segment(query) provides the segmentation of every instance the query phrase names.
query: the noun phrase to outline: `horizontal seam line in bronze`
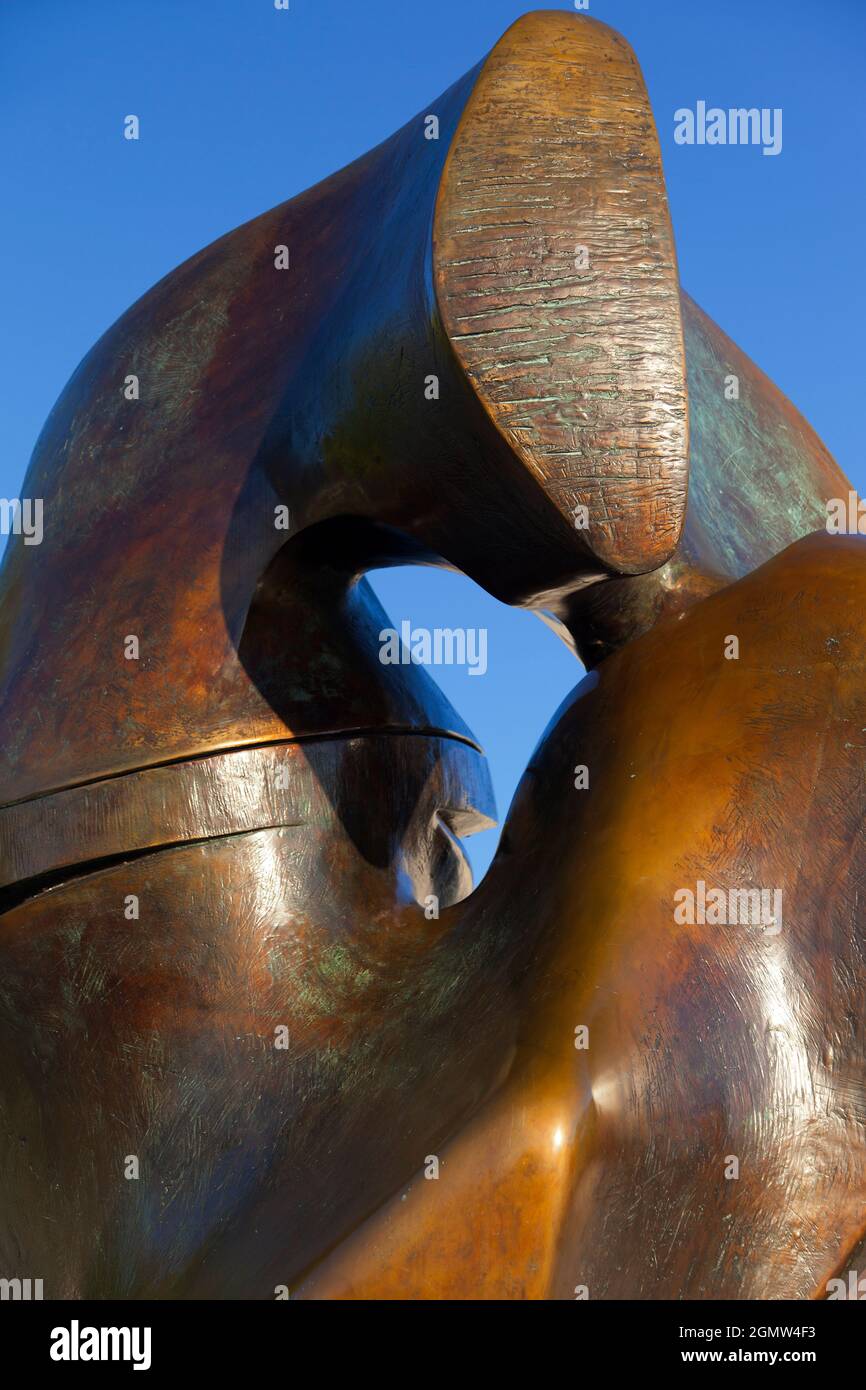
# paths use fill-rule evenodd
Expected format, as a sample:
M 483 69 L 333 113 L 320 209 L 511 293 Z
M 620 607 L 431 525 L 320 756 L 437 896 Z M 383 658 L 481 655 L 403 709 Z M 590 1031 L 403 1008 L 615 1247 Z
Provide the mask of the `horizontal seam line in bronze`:
M 176 840 L 128 851 L 109 854 L 33 874 L 0 887 L 0 918 L 8 912 L 55 889 L 62 888 L 83 878 L 134 862 L 147 857 L 255 834 L 268 830 L 297 828 L 304 822 L 284 822 L 250 828 L 237 829 L 210 836 L 198 837 L 186 840 Z
M 98 774 L 93 777 L 55 787 L 45 791 L 35 792 L 27 796 L 0 803 L 0 813 L 17 806 L 52 798 L 80 788 L 140 775 L 153 770 L 188 764 L 263 748 L 288 747 L 299 744 L 329 741 L 342 741 L 357 737 L 402 736 L 450 739 L 471 748 L 484 757 L 484 751 L 478 743 L 464 735 L 437 727 L 361 727 L 322 733 L 307 734 L 281 740 L 268 740 L 211 749 L 190 755 L 175 757 L 114 772 Z

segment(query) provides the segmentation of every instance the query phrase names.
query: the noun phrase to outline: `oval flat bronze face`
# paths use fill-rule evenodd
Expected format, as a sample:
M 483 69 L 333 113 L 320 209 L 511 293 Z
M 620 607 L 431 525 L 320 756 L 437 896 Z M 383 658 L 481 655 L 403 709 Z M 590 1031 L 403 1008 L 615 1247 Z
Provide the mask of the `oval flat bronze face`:
M 639 66 L 629 45 L 607 25 L 549 11 L 525 15 L 510 28 L 482 66 L 451 145 L 438 194 L 433 241 L 437 296 L 448 337 L 479 398 L 532 477 L 572 525 L 575 507 L 586 507 L 587 525 L 580 533 L 588 552 L 603 569 L 630 574 L 654 569 L 670 557 L 683 527 L 688 469 L 688 408 L 676 254 L 653 115 Z

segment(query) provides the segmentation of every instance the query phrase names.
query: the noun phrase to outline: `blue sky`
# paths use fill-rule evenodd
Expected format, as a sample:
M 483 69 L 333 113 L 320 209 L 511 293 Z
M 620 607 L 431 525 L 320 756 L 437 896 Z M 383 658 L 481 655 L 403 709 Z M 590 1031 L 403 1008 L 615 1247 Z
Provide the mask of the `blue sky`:
M 30 453 L 45 417 L 82 355 L 128 305 L 175 265 L 219 235 L 312 184 L 388 136 L 474 64 L 529 4 L 506 0 L 293 0 L 287 14 L 265 0 L 4 0 L 0 8 L 0 148 L 7 210 L 0 227 L 3 327 L 0 349 L 0 497 L 18 496 Z M 864 278 L 863 270 L 866 8 L 862 0 L 590 0 L 590 13 L 623 32 L 642 65 L 659 127 L 683 285 L 802 409 L 861 492 L 866 492 L 862 453 Z M 458 575 L 412 569 L 377 575 L 375 586 L 396 625 L 487 627 L 489 672 L 483 679 L 449 667 L 433 673 L 489 752 L 501 816 L 540 731 L 582 671 L 537 617 L 504 608 Z M 674 110 L 701 101 L 721 107 L 782 107 L 784 149 L 773 159 L 750 147 L 693 147 L 674 144 Z M 476 871 L 484 870 L 496 841 L 489 832 L 472 849 Z M 143 127 L 138 144 L 122 139 L 123 117 L 138 113 Z

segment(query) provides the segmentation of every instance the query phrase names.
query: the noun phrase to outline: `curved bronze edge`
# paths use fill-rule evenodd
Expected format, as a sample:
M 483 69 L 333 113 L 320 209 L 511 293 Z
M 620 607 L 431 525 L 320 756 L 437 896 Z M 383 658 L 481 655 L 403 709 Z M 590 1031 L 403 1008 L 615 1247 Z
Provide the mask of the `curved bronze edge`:
M 438 730 L 379 730 L 349 732 L 342 736 L 290 741 L 210 753 L 198 759 L 159 765 L 61 790 L 0 808 L 0 889 L 36 880 L 65 869 L 181 844 L 263 829 L 298 827 L 340 811 L 336 804 L 326 811 L 322 803 L 333 791 L 328 782 L 363 741 L 406 735 L 430 746 L 419 754 L 421 767 L 438 775 L 436 806 L 431 810 L 463 835 L 496 823 L 482 751 L 465 739 Z M 463 790 L 467 762 L 477 764 Z
M 782 392 L 684 292 L 682 300 L 689 382 L 691 430 L 689 492 L 685 529 L 674 554 L 666 564 L 646 575 L 609 578 L 555 600 L 547 620 L 589 669 L 666 618 L 676 617 L 707 596 L 747 575 L 806 535 L 827 530 L 828 504 L 835 498 L 848 498 L 851 484 L 815 431 Z M 726 400 L 722 389 L 725 382 L 737 382 L 737 398 Z

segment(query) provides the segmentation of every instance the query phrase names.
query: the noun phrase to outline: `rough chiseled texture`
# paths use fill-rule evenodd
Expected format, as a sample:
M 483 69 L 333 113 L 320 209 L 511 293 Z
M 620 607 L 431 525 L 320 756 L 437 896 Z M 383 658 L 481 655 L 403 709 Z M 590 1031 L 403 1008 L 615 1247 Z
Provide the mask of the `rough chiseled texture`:
M 560 12 L 528 14 L 512 27 L 490 55 L 473 89 L 444 169 L 434 233 L 437 288 L 444 322 L 459 359 L 497 424 L 567 515 L 580 503 L 587 506 L 589 548 L 615 571 L 641 573 L 665 561 L 679 538 L 685 506 L 688 459 L 687 399 L 676 258 L 655 125 L 639 67 L 628 43 L 602 23 L 577 23 Z

